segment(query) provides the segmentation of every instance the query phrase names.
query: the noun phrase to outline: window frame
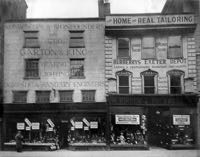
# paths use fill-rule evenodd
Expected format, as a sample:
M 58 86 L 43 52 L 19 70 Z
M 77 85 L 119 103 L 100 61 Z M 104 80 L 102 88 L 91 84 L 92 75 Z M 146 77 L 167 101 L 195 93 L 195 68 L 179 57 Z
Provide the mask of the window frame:
M 124 59 L 130 59 L 131 57 L 131 39 L 127 37 L 121 37 L 117 38 L 117 58 Z M 119 40 L 122 39 L 128 39 L 128 56 L 120 56 L 119 53 L 119 48 L 120 50 L 119 45 Z M 125 49 L 124 47 L 123 49 Z M 122 48 L 121 47 L 121 49 L 122 49 Z
M 132 73 L 128 71 L 127 71 L 124 69 L 121 71 L 116 72 L 117 84 L 117 93 L 122 94 L 131 94 L 132 92 Z M 128 78 L 129 87 L 128 85 L 129 91 L 128 89 L 129 93 L 120 93 L 119 87 L 120 89 L 119 82 L 119 77 L 121 76 L 127 76 Z
M 158 92 L 158 72 L 154 71 L 150 69 L 142 72 L 141 71 L 142 85 L 142 93 L 145 94 L 157 94 Z M 149 86 L 145 86 L 145 76 L 150 77 L 151 75 L 154 79 L 154 86 Z M 154 88 L 154 93 L 146 93 L 145 90 L 146 87 L 149 88 Z
M 85 45 L 84 34 L 84 30 L 69 30 L 70 35 L 68 36 L 70 36 L 69 41 L 69 48 L 85 48 L 86 46 Z M 82 40 L 83 44 L 84 45 L 79 46 L 76 42 L 71 42 L 74 40 Z M 83 35 L 77 36 L 75 35 L 76 33 L 79 34 L 77 33 L 81 34 Z M 76 43 L 75 46 L 70 45 L 73 43 Z
M 40 48 L 39 39 L 39 31 L 37 30 L 28 30 L 24 31 L 24 43 L 23 48 Z M 34 45 L 33 46 L 28 44 L 26 40 L 27 39 L 31 39 L 29 40 L 33 39 L 31 40 L 36 40 L 37 43 Z M 29 35 L 27 34 L 30 33 Z M 33 35 L 34 34 L 36 35 Z
M 70 77 L 68 78 L 73 79 L 85 79 L 85 58 L 70 58 Z M 82 71 L 80 69 L 82 65 L 83 69 L 83 71 L 81 73 L 84 75 L 78 76 L 73 75 L 71 74 L 75 72 L 72 72 L 72 61 L 81 61 L 84 63 L 81 65 L 78 64 L 75 66 L 79 65 L 80 67 L 79 68 L 75 68 L 75 69 L 79 69 L 80 71 L 78 72 Z
M 177 36 L 173 35 L 175 36 L 168 36 L 167 39 L 167 59 L 179 59 L 183 58 L 183 37 L 181 36 Z M 170 37 L 180 37 L 180 43 L 181 41 L 180 46 L 180 51 L 181 55 L 177 57 L 173 57 L 169 55 L 169 49 L 170 51 L 169 44 L 170 43 L 169 40 Z
M 168 82 L 168 93 L 171 94 L 183 94 L 184 92 L 184 75 L 185 75 L 184 71 L 178 70 L 171 70 L 167 72 Z M 181 93 L 171 93 L 172 90 L 170 89 L 172 88 L 171 83 L 171 76 L 179 76 L 180 78 L 180 86 L 173 86 L 173 88 L 179 87 L 180 89 L 181 87 L 180 92 Z
M 59 90 L 59 102 L 62 103 L 66 103 L 73 102 L 73 98 L 74 90 Z M 62 99 L 61 97 L 62 97 L 61 95 L 62 91 L 64 95 L 64 92 L 69 93 L 70 93 L 71 100 L 70 98 L 70 100 L 66 99 Z M 68 96 L 67 95 L 67 97 L 68 97 Z
M 39 63 L 39 59 L 35 58 L 28 58 L 24 59 L 24 79 L 40 79 L 40 74 Z M 34 68 L 29 69 L 29 72 L 28 69 L 27 65 L 28 63 L 27 64 L 28 61 L 37 62 L 37 68 L 38 69 Z M 31 75 L 27 73 L 31 73 L 32 71 L 32 73 L 36 72 L 37 74 L 37 76 L 32 76 L 34 75 L 30 76 Z
M 50 103 L 50 101 L 51 91 L 49 90 L 38 90 L 35 92 L 36 94 L 35 93 L 36 97 L 36 103 L 40 104 L 43 103 Z M 37 96 L 42 96 L 42 93 L 48 93 L 48 101 L 37 101 L 42 99 L 41 98 L 39 99 L 38 100 L 39 97 Z
M 82 102 L 96 102 L 96 90 L 81 90 L 82 98 Z M 84 92 L 92 92 L 93 96 L 93 99 L 91 100 L 84 100 Z
M 141 60 L 156 59 L 157 59 L 156 44 L 156 37 L 152 36 L 143 36 L 141 39 L 141 46 L 142 44 L 141 49 Z M 145 48 L 143 45 L 145 44 L 143 42 L 144 38 L 153 38 L 153 47 L 147 47 Z M 144 57 L 144 49 L 148 49 L 152 49 L 154 53 L 154 56 L 150 57 Z
M 23 103 L 23 104 L 27 103 L 27 101 L 28 91 L 25 90 L 21 91 L 16 90 L 12 91 L 12 102 L 17 104 L 18 103 Z M 16 101 L 16 98 L 19 98 L 19 94 L 18 96 L 14 95 L 18 93 L 18 94 L 22 93 L 20 94 L 24 93 L 25 95 L 24 94 L 25 100 L 26 101 L 21 101 L 21 98 L 20 101 Z

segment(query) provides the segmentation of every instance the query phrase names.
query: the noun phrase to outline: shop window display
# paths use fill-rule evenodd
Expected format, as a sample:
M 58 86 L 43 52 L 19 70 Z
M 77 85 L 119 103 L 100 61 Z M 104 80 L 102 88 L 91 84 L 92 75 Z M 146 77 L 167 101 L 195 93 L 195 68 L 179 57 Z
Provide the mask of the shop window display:
M 7 133 L 6 140 L 4 144 L 7 145 L 15 145 L 15 141 L 14 138 L 17 131 L 21 131 L 23 136 L 23 145 L 28 146 L 46 146 L 50 148 L 51 149 L 59 149 L 58 133 L 57 128 L 53 121 L 49 118 L 48 118 L 43 121 L 34 121 L 30 118 L 25 118 L 22 120 L 18 120 L 14 122 L 8 122 L 7 125 Z
M 72 117 L 70 120 L 68 137 L 68 141 L 69 145 L 73 146 L 80 145 L 104 145 L 106 144 L 105 133 L 106 124 L 105 123 L 105 118 L 101 117 Z
M 147 132 L 146 125 L 146 115 L 112 115 L 111 118 L 111 141 L 111 145 L 145 145 L 147 144 L 146 139 L 146 130 Z

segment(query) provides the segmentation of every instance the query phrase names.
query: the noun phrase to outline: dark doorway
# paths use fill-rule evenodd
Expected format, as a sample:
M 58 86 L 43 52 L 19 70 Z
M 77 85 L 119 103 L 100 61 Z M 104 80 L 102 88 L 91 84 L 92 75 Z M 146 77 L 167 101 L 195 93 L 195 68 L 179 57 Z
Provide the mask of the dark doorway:
M 69 147 L 68 146 L 68 122 L 64 122 L 66 121 L 60 123 L 59 136 L 60 147 L 63 148 Z

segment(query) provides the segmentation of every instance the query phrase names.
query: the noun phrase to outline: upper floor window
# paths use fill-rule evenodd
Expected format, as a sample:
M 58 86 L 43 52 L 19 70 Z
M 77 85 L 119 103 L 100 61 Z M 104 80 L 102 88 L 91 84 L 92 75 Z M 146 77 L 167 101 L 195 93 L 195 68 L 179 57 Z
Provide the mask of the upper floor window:
M 183 91 L 183 82 L 184 72 L 179 70 L 172 70 L 167 73 L 168 74 L 169 82 L 169 93 L 172 94 L 181 94 Z
M 84 31 L 70 31 L 70 37 L 69 48 L 85 48 L 84 37 Z
M 13 103 L 26 103 L 27 101 L 27 91 L 13 91 Z
M 149 70 L 142 72 L 141 74 L 143 82 L 143 93 L 146 94 L 152 94 L 156 93 L 157 89 L 157 86 L 155 85 L 157 81 L 157 77 L 158 73 L 149 69 Z
M 84 78 L 84 59 L 70 59 L 70 78 Z
M 131 72 L 125 70 L 121 70 L 123 71 L 120 71 L 116 73 L 117 77 L 118 87 L 118 93 L 121 94 L 129 94 L 131 91 Z
M 38 31 L 24 31 L 24 47 L 27 48 L 39 48 L 40 47 L 39 44 L 38 35 Z
M 61 102 L 73 102 L 73 90 L 62 90 L 64 91 L 59 91 L 60 101 Z
M 167 55 L 168 59 L 178 58 L 182 58 L 183 56 L 182 50 L 182 46 L 180 45 L 182 45 L 182 41 L 181 36 L 169 36 L 168 39 L 168 51 Z
M 155 43 L 155 38 L 153 37 L 143 37 L 142 42 L 142 51 L 141 58 L 144 59 L 154 59 L 156 58 Z
M 25 59 L 25 78 L 39 78 L 39 59 Z
M 118 57 L 121 58 L 129 58 L 130 56 L 130 42 L 128 38 L 118 38 Z
M 50 101 L 50 91 L 36 91 L 36 103 L 49 103 Z
M 94 102 L 95 100 L 95 95 L 96 91 L 94 90 L 82 90 L 82 101 L 85 102 Z

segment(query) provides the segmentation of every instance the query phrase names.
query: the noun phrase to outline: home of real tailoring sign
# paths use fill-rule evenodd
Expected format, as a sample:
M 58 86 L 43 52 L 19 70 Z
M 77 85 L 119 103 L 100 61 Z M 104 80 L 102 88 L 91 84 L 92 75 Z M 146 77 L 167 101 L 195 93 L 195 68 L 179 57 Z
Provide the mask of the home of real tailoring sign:
M 186 14 L 184 15 L 159 15 L 141 16 L 107 16 L 106 19 L 106 26 L 131 26 L 148 25 L 163 25 L 180 24 L 193 24 L 195 23 L 194 19 L 194 15 L 190 14 Z

